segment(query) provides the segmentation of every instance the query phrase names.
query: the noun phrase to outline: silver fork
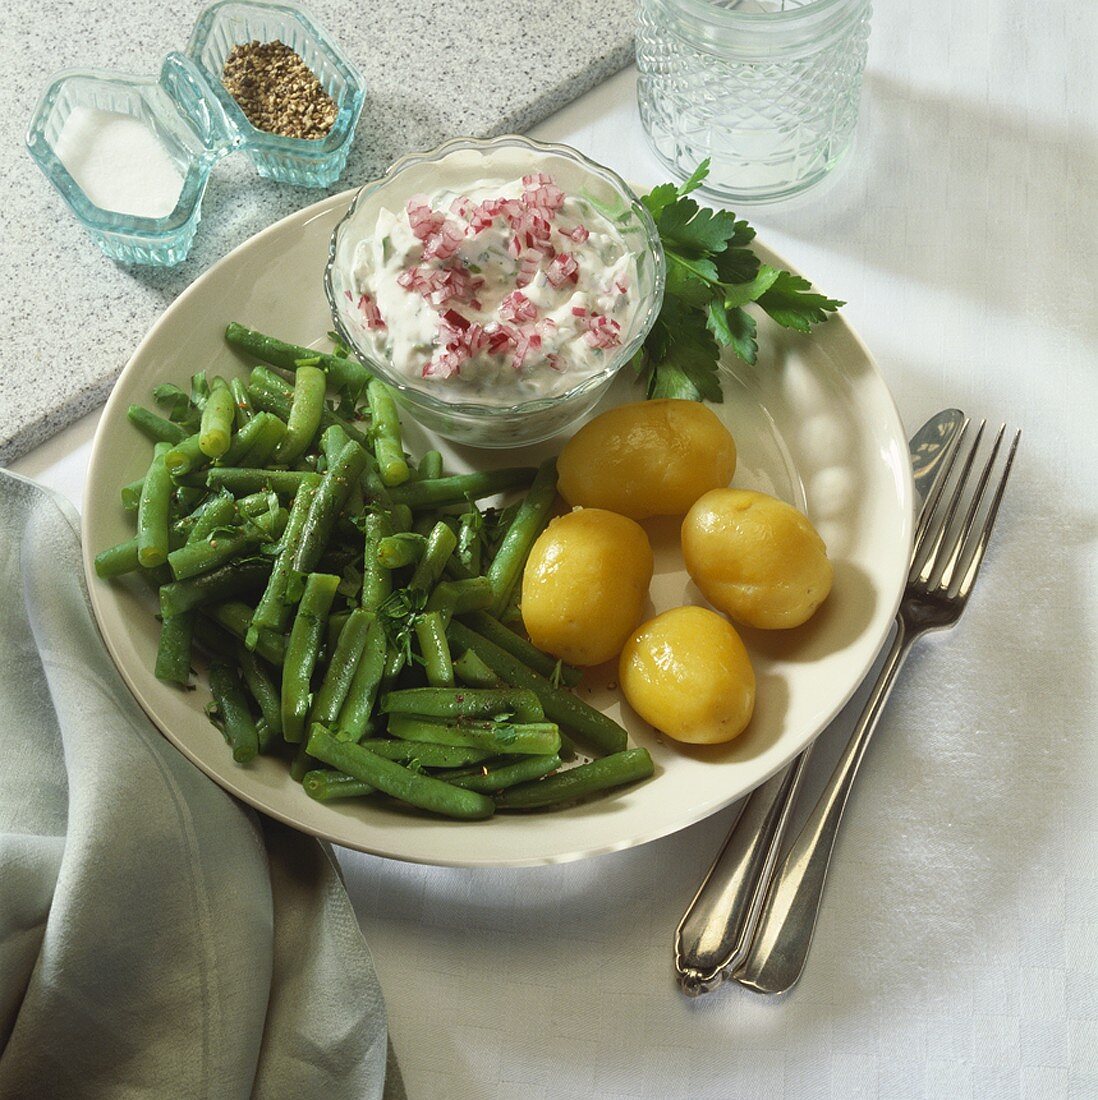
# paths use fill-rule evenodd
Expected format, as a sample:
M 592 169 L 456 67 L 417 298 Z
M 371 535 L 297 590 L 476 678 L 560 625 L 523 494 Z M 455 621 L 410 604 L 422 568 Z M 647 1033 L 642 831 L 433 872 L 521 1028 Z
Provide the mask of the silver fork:
M 915 640 L 926 632 L 952 627 L 962 615 L 978 574 L 1022 433 L 1015 432 L 993 486 L 992 475 L 1004 441 L 1006 425 L 1000 427 L 987 458 L 975 477 L 976 460 L 987 422 L 981 424 L 964 460 L 955 486 L 949 494 L 944 492 L 949 473 L 942 478 L 934 506 L 925 509 L 915 537 L 915 550 L 897 620 L 896 632 L 877 682 L 847 746 L 816 805 L 771 882 L 749 953 L 733 976 L 741 984 L 758 992 L 781 993 L 792 987 L 801 975 L 812 939 L 830 861 L 842 816 L 860 765 L 901 666 Z

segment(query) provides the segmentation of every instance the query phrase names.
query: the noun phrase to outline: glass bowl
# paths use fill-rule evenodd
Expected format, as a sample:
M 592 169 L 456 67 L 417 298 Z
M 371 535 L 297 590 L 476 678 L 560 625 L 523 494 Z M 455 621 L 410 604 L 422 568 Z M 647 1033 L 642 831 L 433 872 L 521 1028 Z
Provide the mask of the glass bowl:
M 449 141 L 433 151 L 408 155 L 395 163 L 384 176 L 361 189 L 333 233 L 323 282 L 337 332 L 365 365 L 396 391 L 398 399 L 420 423 L 448 439 L 478 447 L 501 448 L 540 442 L 556 434 L 587 413 L 606 391 L 617 373 L 638 351 L 658 315 L 665 284 L 665 260 L 653 220 L 630 188 L 618 175 L 565 145 L 541 143 L 511 135 L 485 140 L 463 138 Z M 613 220 L 627 247 L 636 255 L 638 304 L 631 324 L 621 332 L 621 342 L 603 368 L 562 393 L 505 406 L 446 399 L 442 383 L 418 385 L 389 362 L 377 359 L 362 338 L 363 315 L 350 299 L 349 277 L 356 244 L 372 232 L 380 209 L 401 210 L 412 195 L 433 190 L 443 170 L 449 184 L 473 186 L 486 179 L 512 180 L 535 171 L 546 171 L 566 193 L 580 194 Z

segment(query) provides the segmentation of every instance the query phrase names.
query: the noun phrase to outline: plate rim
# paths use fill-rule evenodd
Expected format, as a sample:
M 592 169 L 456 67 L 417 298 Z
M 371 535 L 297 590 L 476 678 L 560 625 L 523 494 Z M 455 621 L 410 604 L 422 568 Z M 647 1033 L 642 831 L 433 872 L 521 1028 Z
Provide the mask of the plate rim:
M 864 682 L 887 641 L 902 598 L 906 569 L 897 577 L 882 635 L 845 694 L 821 720 L 807 740 L 784 755 L 749 788 L 699 811 L 693 806 L 652 828 L 613 841 L 553 855 L 477 858 L 418 857 L 384 850 L 308 824 L 276 808 L 226 774 L 215 772 L 193 748 L 159 721 L 104 629 L 99 595 L 101 582 L 96 574 L 88 529 L 93 485 L 92 471 L 101 464 L 116 406 L 122 401 L 122 383 L 170 317 L 239 253 L 293 225 L 302 227 L 345 203 L 349 204 L 362 188 L 355 186 L 321 199 L 287 215 L 239 243 L 197 276 L 159 315 L 132 352 L 112 386 L 96 428 L 87 464 L 88 473 L 81 498 L 81 547 L 85 581 L 96 627 L 125 686 L 162 736 L 223 790 L 258 812 L 322 841 L 383 858 L 429 866 L 478 868 L 543 866 L 571 862 L 636 847 L 664 838 L 714 815 L 759 787 L 814 743 Z M 844 330 L 879 383 L 894 422 L 895 436 L 906 443 L 905 429 L 895 399 L 876 360 L 856 329 L 838 312 L 828 322 Z M 914 528 L 914 486 L 910 462 L 902 467 L 900 512 L 905 528 L 903 536 L 909 549 Z M 757 237 L 753 244 L 784 269 L 797 272 L 781 255 Z

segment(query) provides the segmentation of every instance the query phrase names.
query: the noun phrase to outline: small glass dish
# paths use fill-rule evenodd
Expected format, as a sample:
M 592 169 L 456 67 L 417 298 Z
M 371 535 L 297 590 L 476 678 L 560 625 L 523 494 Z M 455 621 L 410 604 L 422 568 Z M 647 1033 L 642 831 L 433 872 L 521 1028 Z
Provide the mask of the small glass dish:
M 317 25 L 303 9 L 284 5 L 252 2 L 248 0 L 222 0 L 206 9 L 197 22 L 186 52 L 204 71 L 219 103 L 241 137 L 242 146 L 260 175 L 284 183 L 310 187 L 327 187 L 334 183 L 344 171 L 355 128 L 365 99 L 365 86 L 361 76 L 326 32 Z M 286 137 L 254 128 L 220 80 L 226 58 L 235 46 L 254 41 L 267 42 L 277 39 L 294 50 L 317 77 L 338 108 L 337 117 L 326 137 L 314 140 Z
M 635 355 L 654 323 L 662 302 L 665 279 L 665 258 L 653 220 L 632 190 L 617 174 L 564 145 L 539 143 L 520 136 L 508 135 L 486 140 L 463 138 L 451 140 L 432 151 L 408 155 L 395 162 L 381 178 L 362 187 L 333 233 L 323 282 L 336 330 L 349 347 L 377 375 L 395 390 L 399 400 L 420 423 L 448 439 L 478 447 L 503 448 L 540 442 L 560 432 L 591 409 L 603 395 L 620 369 Z M 628 248 L 636 255 L 638 307 L 604 367 L 562 393 L 508 405 L 492 405 L 442 397 L 443 389 L 420 386 L 390 363 L 378 360 L 360 338 L 364 317 L 352 299 L 349 275 L 357 243 L 372 232 L 380 209 L 402 210 L 410 196 L 436 188 L 441 177 L 458 186 L 474 187 L 481 180 L 511 180 L 539 170 L 548 173 L 566 193 L 581 194 L 604 212 L 610 212 Z
M 221 0 L 200 15 L 186 53 L 172 52 L 165 57 L 159 77 L 91 70 L 69 70 L 55 75 L 35 108 L 25 142 L 32 157 L 95 242 L 108 256 L 122 263 L 168 266 L 180 263 L 189 253 L 201 215 L 201 204 L 210 173 L 221 158 L 239 148 L 249 155 L 259 175 L 298 186 L 328 187 L 344 169 L 365 96 L 364 81 L 323 30 L 299 8 L 237 0 Z M 156 218 L 120 212 L 96 204 L 66 166 L 57 150 L 67 120 L 80 108 L 138 119 L 151 132 L 184 182 L 172 211 Z M 301 56 L 339 107 L 337 117 L 327 137 L 313 141 L 271 134 L 253 127 L 220 81 L 225 58 L 233 46 L 257 39 L 264 42 L 279 38 Z
M 130 76 L 116 73 L 72 70 L 56 75 L 39 102 L 27 138 L 28 151 L 95 242 L 110 257 L 120 262 L 164 266 L 181 262 L 189 252 L 200 217 L 201 201 L 212 166 L 232 148 L 235 140 L 217 103 L 209 101 L 202 76 L 188 58 L 175 52 L 167 55 L 159 78 Z M 128 116 L 142 121 L 157 138 L 184 182 L 172 212 L 160 217 L 147 217 L 104 209 L 93 202 L 56 153 L 65 125 L 75 111 L 83 108 Z

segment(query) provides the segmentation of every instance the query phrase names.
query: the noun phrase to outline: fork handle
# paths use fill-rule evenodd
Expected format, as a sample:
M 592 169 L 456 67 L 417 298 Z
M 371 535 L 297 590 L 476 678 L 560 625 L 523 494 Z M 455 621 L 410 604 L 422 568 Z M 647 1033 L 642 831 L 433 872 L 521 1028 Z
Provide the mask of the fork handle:
M 733 976 L 739 983 L 758 992 L 774 994 L 788 991 L 800 977 L 809 951 L 831 857 L 846 803 L 866 750 L 911 645 L 920 632 L 910 627 L 898 614 L 896 631 L 881 671 L 847 745 L 819 799 L 771 883 L 747 958 Z
M 678 926 L 675 936 L 675 966 L 682 990 L 692 997 L 712 990 L 721 983 L 726 973 L 736 968 L 745 958 L 760 912 L 766 884 L 774 870 L 811 748 L 799 755 L 796 760 L 750 794 L 725 841 Z

